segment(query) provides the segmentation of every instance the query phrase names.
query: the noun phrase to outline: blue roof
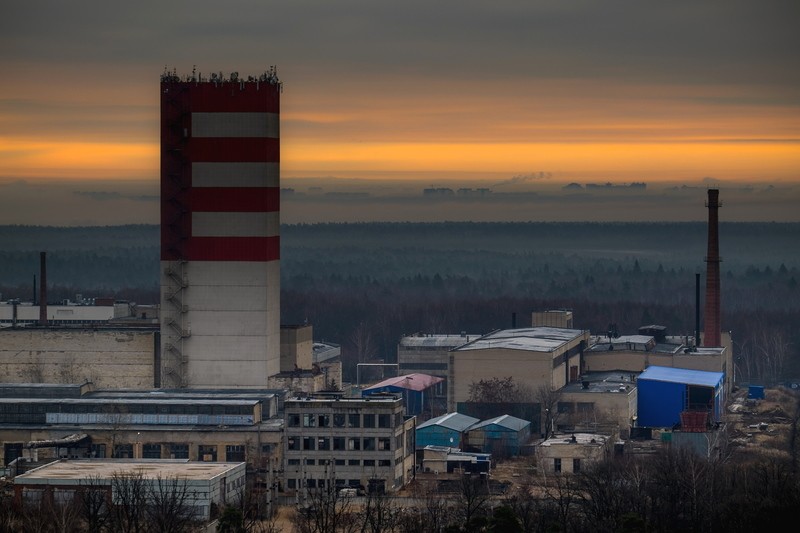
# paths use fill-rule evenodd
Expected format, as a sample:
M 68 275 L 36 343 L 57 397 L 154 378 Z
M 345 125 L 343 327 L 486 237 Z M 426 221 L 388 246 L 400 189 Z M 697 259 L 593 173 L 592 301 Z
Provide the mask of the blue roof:
M 712 387 L 718 387 L 723 380 L 724 374 L 720 372 L 714 372 L 667 367 L 651 366 L 639 375 L 638 379 L 665 382 L 685 384 Z
M 473 430 L 486 427 L 493 424 L 515 431 L 519 431 L 530 425 L 529 421 L 514 417 L 510 415 L 504 415 L 481 422 L 470 429 Z
M 457 412 L 453 412 L 433 418 L 416 427 L 417 430 L 436 425 L 444 427 L 452 430 L 461 432 L 465 431 L 480 420 Z

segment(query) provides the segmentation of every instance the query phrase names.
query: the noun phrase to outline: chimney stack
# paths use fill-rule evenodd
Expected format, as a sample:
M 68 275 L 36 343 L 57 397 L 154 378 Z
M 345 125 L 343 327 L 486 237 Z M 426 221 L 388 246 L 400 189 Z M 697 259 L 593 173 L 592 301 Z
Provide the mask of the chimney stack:
M 707 205 L 708 209 L 708 248 L 706 260 L 707 265 L 704 334 L 703 345 L 709 347 L 721 347 L 720 290 L 720 265 L 721 259 L 719 255 L 718 223 L 719 189 L 709 189 Z
M 40 313 L 39 320 L 39 325 L 43 326 L 47 326 L 47 298 L 46 259 L 46 252 L 40 252 L 40 286 L 39 309 Z

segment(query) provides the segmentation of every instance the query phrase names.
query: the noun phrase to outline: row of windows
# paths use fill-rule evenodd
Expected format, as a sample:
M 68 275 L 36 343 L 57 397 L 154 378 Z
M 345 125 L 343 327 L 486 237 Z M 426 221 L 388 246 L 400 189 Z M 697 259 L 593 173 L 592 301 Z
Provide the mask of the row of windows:
M 320 427 L 357 428 L 361 427 L 366 428 L 390 428 L 395 427 L 392 414 L 352 414 L 336 413 L 332 415 L 326 414 L 317 414 L 307 413 L 303 414 L 295 413 L 291 413 L 287 415 L 287 425 L 290 427 Z M 397 416 L 399 423 L 402 423 L 402 416 Z
M 38 402 L 36 403 L 0 403 L 0 416 L 8 414 L 22 414 L 69 413 L 138 414 L 198 414 L 221 415 L 253 415 L 253 405 L 176 404 L 162 404 L 126 402 L 124 404 L 118 403 L 84 403 Z
M 348 450 L 352 451 L 356 450 L 371 451 L 387 451 L 391 450 L 391 438 L 359 437 L 325 437 L 307 436 L 303 437 L 297 436 L 289 436 L 287 439 L 287 449 L 297 451 L 301 450 L 308 451 L 312 451 L 316 450 L 323 451 L 344 451 Z
M 141 454 L 143 459 L 160 459 L 164 458 L 189 459 L 189 444 L 183 443 L 169 443 L 165 444 L 153 443 L 144 443 Z M 246 458 L 246 449 L 244 445 L 225 445 L 226 461 L 244 462 Z M 217 461 L 217 445 L 199 445 L 198 450 L 198 460 L 212 462 Z M 134 458 L 134 444 L 116 444 L 113 449 L 113 458 Z M 93 444 L 91 448 L 92 457 L 99 458 L 106 458 L 106 444 Z
M 304 487 L 311 488 L 324 488 L 326 485 L 326 479 L 287 479 L 287 489 L 295 489 Z M 356 479 L 335 479 L 334 483 L 337 488 L 341 488 L 350 487 L 357 488 L 361 486 L 360 480 Z
M 392 467 L 392 460 L 382 460 L 366 459 L 362 460 L 358 459 L 350 459 L 346 460 L 342 459 L 336 459 L 333 463 L 337 466 L 345 466 L 384 467 Z M 287 459 L 287 466 L 297 466 L 301 465 L 313 466 L 318 465 L 323 466 L 328 465 L 332 462 L 327 459 L 322 459 L 318 460 L 306 458 L 307 459 Z

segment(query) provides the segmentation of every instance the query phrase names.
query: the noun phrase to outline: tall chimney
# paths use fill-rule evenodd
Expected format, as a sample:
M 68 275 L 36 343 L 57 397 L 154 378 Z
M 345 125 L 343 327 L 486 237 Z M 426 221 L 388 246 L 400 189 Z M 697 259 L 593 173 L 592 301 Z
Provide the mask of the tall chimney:
M 39 318 L 39 325 L 43 326 L 47 325 L 47 298 L 46 259 L 46 252 L 40 252 L 40 286 L 39 309 L 40 313 Z
M 696 279 L 695 288 L 695 347 L 701 346 L 700 337 L 700 274 L 698 271 L 695 275 Z
M 703 346 L 714 347 L 721 346 L 720 291 L 720 265 L 721 259 L 719 255 L 718 223 L 719 189 L 709 189 L 707 205 L 708 209 L 708 248 L 706 260 L 707 266 L 705 312 Z

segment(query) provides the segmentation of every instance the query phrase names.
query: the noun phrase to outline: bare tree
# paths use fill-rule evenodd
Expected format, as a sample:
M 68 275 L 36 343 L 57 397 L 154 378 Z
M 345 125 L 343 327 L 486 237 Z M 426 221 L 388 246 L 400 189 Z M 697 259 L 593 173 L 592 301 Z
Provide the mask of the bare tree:
M 122 533 L 143 533 L 147 531 L 147 522 L 146 511 L 148 491 L 147 482 L 141 472 L 129 473 L 123 473 L 117 472 L 112 475 L 112 503 L 109 514 L 109 527 L 114 531 Z
M 190 491 L 187 480 L 174 477 L 163 477 L 159 475 L 156 479 L 149 483 L 146 511 L 147 520 L 151 531 L 155 533 L 180 533 L 190 531 L 197 521 L 192 503 L 195 497 L 194 492 Z
M 103 531 L 108 523 L 110 499 L 110 487 L 102 483 L 99 477 L 93 476 L 81 482 L 81 489 L 78 494 L 77 504 L 82 519 L 87 529 L 88 533 L 99 533 Z
M 294 524 L 298 533 L 354 533 L 357 529 L 354 504 L 350 496 L 341 492 L 336 486 L 334 477 L 331 472 L 324 481 L 324 485 L 308 490 L 309 497 L 307 506 L 296 510 L 294 518 Z
M 360 533 L 390 533 L 395 532 L 400 523 L 400 517 L 401 511 L 395 504 L 392 498 L 384 494 L 377 494 L 371 491 L 366 495 L 366 500 L 359 514 L 360 528 Z
M 479 475 L 465 474 L 461 476 L 460 491 L 458 496 L 457 505 L 466 528 L 470 530 L 473 526 L 476 519 L 485 515 L 487 503 L 491 496 L 488 484 L 488 478 Z
M 548 385 L 540 385 L 536 390 L 536 398 L 541 407 L 544 418 L 544 422 L 541 429 L 545 439 L 549 438 L 554 431 L 559 417 L 558 404 L 561 396 L 560 392 L 552 390 Z

